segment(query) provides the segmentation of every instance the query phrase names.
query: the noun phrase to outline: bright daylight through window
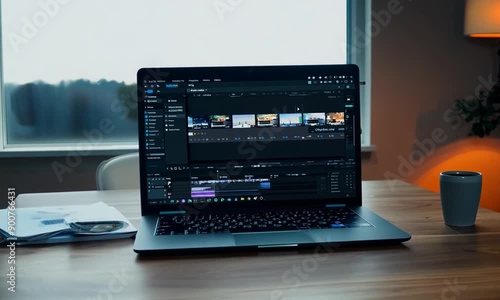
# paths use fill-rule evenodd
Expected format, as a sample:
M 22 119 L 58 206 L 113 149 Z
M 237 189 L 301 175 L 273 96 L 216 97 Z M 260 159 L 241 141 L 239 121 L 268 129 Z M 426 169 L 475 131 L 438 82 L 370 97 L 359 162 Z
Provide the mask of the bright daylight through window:
M 2 46 L 1 51 L 3 95 L 1 100 L 3 125 L 2 136 L 4 148 L 87 144 L 95 148 L 111 145 L 137 145 L 136 98 L 135 86 L 137 69 L 149 66 L 198 66 L 316 64 L 342 64 L 348 62 L 348 5 L 346 0 L 299 0 L 291 2 L 282 0 L 193 0 L 187 1 L 135 0 L 2 0 L 1 5 L 1 28 Z

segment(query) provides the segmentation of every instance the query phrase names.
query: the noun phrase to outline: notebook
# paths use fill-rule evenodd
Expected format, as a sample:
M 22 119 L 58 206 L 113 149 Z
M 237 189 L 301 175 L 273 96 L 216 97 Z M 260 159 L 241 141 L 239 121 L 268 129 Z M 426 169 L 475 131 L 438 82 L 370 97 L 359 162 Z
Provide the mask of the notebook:
M 141 197 L 142 220 L 134 245 L 134 251 L 140 254 L 156 254 L 243 250 L 288 247 L 308 247 L 324 243 L 335 245 L 378 243 L 400 243 L 410 239 L 410 235 L 362 206 L 361 175 L 360 83 L 358 66 L 353 65 L 310 65 L 306 66 L 250 66 L 228 67 L 162 68 L 142 68 L 137 74 Z

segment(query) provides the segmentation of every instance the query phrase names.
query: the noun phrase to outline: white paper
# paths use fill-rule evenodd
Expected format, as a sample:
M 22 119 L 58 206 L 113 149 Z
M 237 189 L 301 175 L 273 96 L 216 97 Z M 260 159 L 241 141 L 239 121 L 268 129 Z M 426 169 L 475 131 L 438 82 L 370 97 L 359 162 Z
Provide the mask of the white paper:
M 121 229 L 107 233 L 100 234 L 116 234 L 136 231 L 135 227 L 117 210 L 113 207 L 111 207 L 102 202 L 98 202 L 90 205 L 62 206 L 63 207 L 41 207 L 19 208 L 10 212 L 15 214 L 15 231 L 11 233 L 9 229 L 8 218 L 9 211 L 5 209 L 0 210 L 0 230 L 2 234 L 8 237 L 14 237 L 25 240 L 39 240 L 63 233 L 74 233 L 69 224 L 71 222 L 88 222 L 111 221 L 124 222 L 126 225 Z

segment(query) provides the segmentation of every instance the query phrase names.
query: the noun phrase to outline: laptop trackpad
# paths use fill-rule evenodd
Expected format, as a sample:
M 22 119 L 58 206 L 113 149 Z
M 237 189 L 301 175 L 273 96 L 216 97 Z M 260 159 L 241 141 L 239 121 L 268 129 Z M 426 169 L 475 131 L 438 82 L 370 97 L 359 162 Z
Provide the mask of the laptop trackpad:
M 263 245 L 282 245 L 301 244 L 314 243 L 314 241 L 309 235 L 302 231 L 298 231 L 296 232 L 272 232 L 254 233 L 250 233 L 234 234 L 235 242 L 237 246 L 250 246 L 254 245 L 258 246 Z

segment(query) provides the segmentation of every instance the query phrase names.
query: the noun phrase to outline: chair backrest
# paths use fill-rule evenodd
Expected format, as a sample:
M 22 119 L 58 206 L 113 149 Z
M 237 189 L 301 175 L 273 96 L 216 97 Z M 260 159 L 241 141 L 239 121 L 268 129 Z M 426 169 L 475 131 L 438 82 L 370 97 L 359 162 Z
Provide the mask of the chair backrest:
M 136 189 L 140 189 L 139 172 L 139 153 L 133 153 L 131 154 L 127 154 L 114 157 L 104 161 L 98 166 L 96 173 L 96 182 L 98 190 Z

